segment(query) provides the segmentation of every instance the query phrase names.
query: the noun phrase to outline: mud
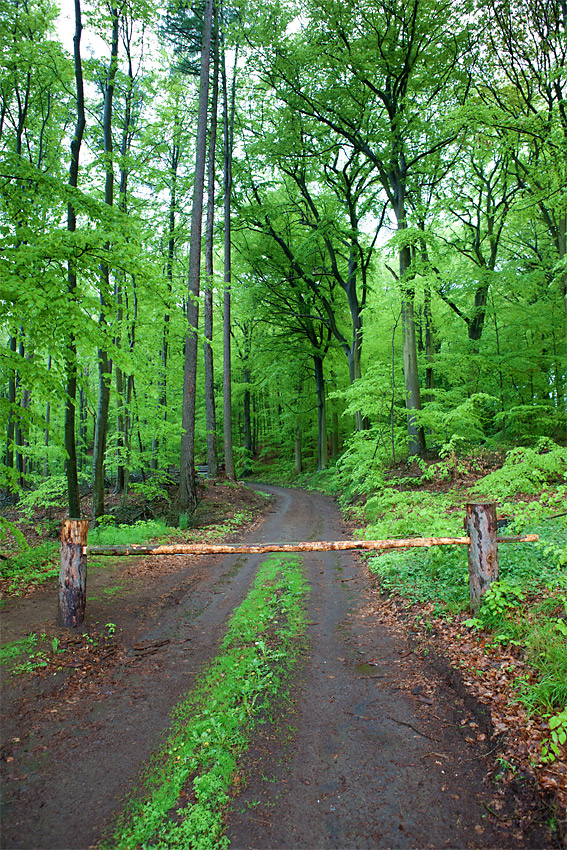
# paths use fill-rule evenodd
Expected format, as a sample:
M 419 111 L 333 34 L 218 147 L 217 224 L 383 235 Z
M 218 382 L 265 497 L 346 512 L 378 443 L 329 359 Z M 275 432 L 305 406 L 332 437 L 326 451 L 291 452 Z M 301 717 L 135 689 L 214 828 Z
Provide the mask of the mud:
M 367 603 L 374 590 L 356 554 L 320 553 L 303 557 L 311 587 L 309 606 L 309 648 L 299 676 L 275 717 L 266 718 L 242 763 L 226 825 L 232 848 L 518 848 L 554 846 L 542 828 L 521 829 L 514 820 L 516 800 L 511 791 L 497 787 L 491 778 L 493 741 L 449 683 L 417 649 L 375 623 Z M 94 847 L 136 785 L 136 777 L 167 732 L 171 711 L 216 651 L 231 612 L 245 597 L 262 556 L 238 556 L 181 560 L 178 571 L 130 583 L 109 599 L 98 596 L 89 603 L 89 624 L 114 622 L 118 643 L 95 677 L 79 670 L 3 682 L 2 764 L 4 789 L 2 847 L 71 850 Z M 246 541 L 259 542 L 340 539 L 343 535 L 340 516 L 332 500 L 313 494 L 265 486 L 276 498 L 275 507 Z M 11 604 L 2 612 L 9 629 L 24 634 L 53 620 L 54 589 Z M 129 566 L 123 562 L 112 568 L 112 581 Z

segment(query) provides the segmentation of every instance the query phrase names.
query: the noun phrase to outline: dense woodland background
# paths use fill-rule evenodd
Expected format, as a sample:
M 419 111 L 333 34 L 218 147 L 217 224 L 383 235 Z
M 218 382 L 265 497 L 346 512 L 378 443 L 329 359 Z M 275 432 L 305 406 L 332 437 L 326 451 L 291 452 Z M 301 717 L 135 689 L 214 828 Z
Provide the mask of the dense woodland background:
M 80 516 L 80 488 L 94 482 L 93 516 L 105 515 L 105 486 L 151 488 L 172 468 L 180 468 L 179 504 L 190 509 L 197 501 L 195 465 L 208 464 L 208 475 L 240 476 L 268 459 L 281 471 L 324 468 L 341 457 L 343 473 L 360 478 L 410 455 L 454 455 L 480 447 L 495 449 L 565 442 L 567 431 L 567 9 L 563 0 L 370 0 L 314 0 L 223 4 L 178 2 L 158 11 L 146 0 L 74 5 L 74 56 L 63 49 L 56 26 L 60 9 L 49 0 L 0 0 L 0 241 L 2 490 L 15 496 L 40 487 L 67 490 L 70 515 Z M 86 39 L 96 34 L 105 48 L 94 52 Z

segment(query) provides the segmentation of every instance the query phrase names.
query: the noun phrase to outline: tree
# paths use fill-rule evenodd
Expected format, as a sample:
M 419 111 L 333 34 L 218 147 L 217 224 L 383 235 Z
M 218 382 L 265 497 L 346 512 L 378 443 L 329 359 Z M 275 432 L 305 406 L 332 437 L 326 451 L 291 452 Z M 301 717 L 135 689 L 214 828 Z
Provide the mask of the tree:
M 232 433 L 231 350 L 231 295 L 232 273 L 231 216 L 232 192 L 232 163 L 233 157 L 238 45 L 235 50 L 230 107 L 229 111 L 228 85 L 226 69 L 226 58 L 224 36 L 221 32 L 222 40 L 222 52 L 221 65 L 223 100 L 223 216 L 224 234 L 223 247 L 224 269 L 223 312 L 223 433 L 225 473 L 230 480 L 235 480 Z
M 81 518 L 77 464 L 76 437 L 77 372 L 78 368 L 76 334 L 73 328 L 70 332 L 65 358 L 66 362 L 67 382 L 65 408 L 65 447 L 67 455 L 66 466 L 69 518 Z M 79 155 L 86 123 L 82 63 L 80 46 L 82 29 L 81 9 L 80 0 L 75 0 L 75 17 L 74 56 L 77 114 L 74 134 L 71 144 L 71 160 L 69 170 L 69 186 L 76 189 L 78 185 L 79 163 Z M 70 300 L 75 300 L 77 288 L 76 259 L 70 258 L 68 262 L 68 290 Z M 67 227 L 70 234 L 75 233 L 77 225 L 76 211 L 71 200 L 68 204 Z
M 431 138 L 423 131 L 435 118 L 441 92 L 445 98 L 453 98 L 458 77 L 454 69 L 465 42 L 457 21 L 458 10 L 454 3 L 433 4 L 419 0 L 385 0 L 361 9 L 358 3 L 333 0 L 314 0 L 306 7 L 302 29 L 297 36 L 279 33 L 262 57 L 263 67 L 258 71 L 289 106 L 316 120 L 366 158 L 373 165 L 396 222 L 404 341 L 404 365 L 410 454 L 423 449 L 423 436 L 413 412 L 421 407 L 416 344 L 410 246 L 405 236 L 408 225 L 408 193 L 423 162 L 452 141 L 452 134 Z
M 112 370 L 112 361 L 109 356 L 106 346 L 98 348 L 99 382 L 98 399 L 93 452 L 93 517 L 95 521 L 105 513 L 105 456 L 107 441 L 107 427 L 110 398 L 110 385 Z M 117 5 L 110 8 L 111 29 L 111 53 L 104 86 L 103 116 L 102 121 L 105 181 L 104 186 L 104 203 L 111 208 L 114 203 L 114 174 L 112 122 L 116 73 L 118 66 L 119 26 L 119 13 Z M 101 310 L 98 324 L 104 329 L 110 309 L 110 267 L 104 258 L 100 265 L 100 298 Z M 110 248 L 110 241 L 104 246 L 107 253 Z
M 214 272 L 213 261 L 214 247 L 213 243 L 214 231 L 216 155 L 216 144 L 218 117 L 218 104 L 220 61 L 220 39 L 218 13 L 215 5 L 214 12 L 214 24 L 213 81 L 211 97 L 208 164 L 207 213 L 205 256 L 204 315 L 204 338 L 205 390 L 208 477 L 216 479 L 218 472 L 218 464 L 214 378 L 214 363 L 212 343 L 213 331 L 213 288 Z
M 556 261 L 553 276 L 562 296 L 567 320 L 567 207 L 562 189 L 566 180 L 567 112 L 565 105 L 567 94 L 567 15 L 564 0 L 524 0 L 514 7 L 506 0 L 489 0 L 480 6 L 491 51 L 487 59 L 492 66 L 479 89 L 486 102 L 497 109 L 492 118 L 500 130 L 516 137 L 513 154 L 519 186 L 535 201 L 556 254 Z
M 199 98 L 195 160 L 195 171 L 189 260 L 188 301 L 187 315 L 188 319 L 188 329 L 185 342 L 185 352 L 182 425 L 183 431 L 181 443 L 179 500 L 181 508 L 195 507 L 197 503 L 197 495 L 194 463 L 197 356 L 198 301 L 200 285 L 202 217 L 206 155 L 206 147 L 210 59 L 213 10 L 213 0 L 206 0 L 204 18 L 199 89 Z

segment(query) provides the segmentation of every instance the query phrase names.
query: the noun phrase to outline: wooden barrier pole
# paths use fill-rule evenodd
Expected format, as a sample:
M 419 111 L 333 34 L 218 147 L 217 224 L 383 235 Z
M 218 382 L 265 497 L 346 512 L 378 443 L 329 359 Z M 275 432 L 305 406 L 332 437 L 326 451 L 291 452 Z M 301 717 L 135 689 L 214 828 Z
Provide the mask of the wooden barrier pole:
M 476 612 L 480 605 L 481 599 L 488 589 L 492 582 L 498 580 L 498 550 L 496 504 L 492 503 L 475 503 L 466 505 L 466 514 L 465 525 L 470 541 L 468 548 L 468 555 L 470 598 L 471 612 Z
M 228 544 L 147 544 L 119 545 L 89 545 L 84 547 L 84 554 L 122 556 L 147 555 L 206 555 L 229 554 L 261 554 L 273 552 L 309 552 L 361 550 L 372 551 L 384 551 L 392 549 L 401 549 L 447 545 L 469 545 L 471 541 L 469 536 L 450 538 L 424 538 L 340 541 L 313 541 L 287 544 L 273 543 L 250 545 Z M 528 534 L 520 536 L 497 538 L 498 542 L 520 543 L 525 542 L 537 542 L 538 535 Z
M 226 544 L 205 544 L 193 543 L 189 544 L 141 545 L 88 545 L 84 551 L 90 555 L 102 554 L 119 556 L 136 555 L 204 555 L 227 554 L 261 554 L 273 552 L 311 552 L 361 550 L 373 551 L 433 546 L 438 545 L 466 545 L 470 542 L 468 537 L 456 538 L 423 538 L 374 540 L 314 541 L 291 543 L 272 543 L 252 545 Z
M 89 520 L 68 519 L 63 521 L 61 532 L 60 555 L 60 571 L 58 583 L 58 625 L 65 627 L 76 627 L 83 622 L 86 603 L 86 587 L 87 561 L 86 548 L 89 524 Z

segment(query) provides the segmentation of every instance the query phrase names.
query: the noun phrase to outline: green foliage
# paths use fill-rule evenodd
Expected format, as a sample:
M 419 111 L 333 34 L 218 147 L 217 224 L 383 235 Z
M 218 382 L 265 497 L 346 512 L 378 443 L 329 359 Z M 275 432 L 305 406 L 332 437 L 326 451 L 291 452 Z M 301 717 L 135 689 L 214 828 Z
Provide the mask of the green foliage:
M 129 487 L 134 493 L 142 495 L 148 503 L 157 500 L 164 500 L 169 503 L 170 499 L 167 487 L 171 485 L 171 477 L 164 471 L 157 470 L 152 473 L 151 477 L 148 477 L 145 482 L 132 482 Z
M 369 431 L 361 431 L 355 433 L 348 442 L 346 449 L 337 464 L 337 471 L 342 485 L 340 498 L 341 504 L 345 504 L 355 496 L 372 493 L 379 489 L 383 486 L 385 465 L 391 460 L 391 456 L 387 454 L 380 442 L 377 434 Z
M 33 489 L 21 495 L 18 505 L 22 510 L 23 517 L 31 518 L 38 509 L 44 509 L 48 510 L 53 509 L 61 510 L 65 508 L 67 501 L 67 481 L 65 475 L 52 475 L 39 481 Z M 87 479 L 83 476 L 81 480 L 85 484 Z
M 433 547 L 425 549 L 414 549 L 411 553 L 394 551 L 370 557 L 368 564 L 370 573 L 380 578 L 380 589 L 401 595 L 411 603 L 435 601 L 437 605 L 437 611 L 461 611 L 466 609 L 469 603 L 468 575 L 466 554 L 461 547 Z
M 17 524 L 8 520 L 0 515 L 0 542 L 4 541 L 8 532 L 13 536 L 19 548 L 24 549 L 28 548 L 28 545 L 24 535 L 17 526 Z
M 8 591 L 15 595 L 20 595 L 28 586 L 40 584 L 57 575 L 59 571 L 58 558 L 58 544 L 54 542 L 46 542 L 34 547 L 27 547 L 16 556 L 0 561 L 0 577 L 8 582 Z
M 498 403 L 497 399 L 486 393 L 474 393 L 460 401 L 457 393 L 436 389 L 435 400 L 424 403 L 423 409 L 418 415 L 418 420 L 432 436 L 435 442 L 440 440 L 446 453 L 463 453 L 480 444 L 490 431 Z
M 140 846 L 167 848 L 199 848 L 203 850 L 226 847 L 228 843 L 223 834 L 223 810 L 229 799 L 228 793 L 240 754 L 245 748 L 259 712 L 273 704 L 296 660 L 297 642 L 304 629 L 303 600 L 307 590 L 298 558 L 272 557 L 265 561 L 257 575 L 252 590 L 231 618 L 226 636 L 216 658 L 202 675 L 186 700 L 178 706 L 173 715 L 173 730 L 164 747 L 156 756 L 146 778 L 146 797 L 132 802 L 110 842 L 103 846 L 119 849 Z M 181 791 L 189 785 L 195 800 L 184 806 L 180 798 Z
M 498 626 L 510 611 L 518 607 L 524 598 L 524 591 L 519 587 L 511 584 L 504 579 L 498 581 L 492 582 L 488 590 L 482 598 L 479 618 L 483 626 L 488 628 Z
M 518 447 L 510 450 L 502 467 L 479 480 L 473 488 L 474 493 L 482 494 L 499 501 L 508 499 L 518 494 L 535 494 L 551 484 L 560 484 L 567 481 L 567 448 L 556 445 L 550 440 L 545 439 L 539 442 L 536 448 Z
M 89 543 L 96 545 L 136 545 L 178 536 L 179 530 L 168 526 L 162 520 L 140 520 L 133 524 L 121 524 L 117 526 L 111 525 L 113 518 L 109 516 L 109 522 L 104 522 L 93 529 L 89 529 Z
M 14 658 L 24 653 L 29 653 L 31 649 L 37 645 L 38 638 L 36 633 L 31 633 L 27 636 L 19 640 L 3 645 L 0 649 L 0 664 L 5 665 L 9 664 L 12 660 Z
M 561 757 L 564 752 L 567 739 L 567 706 L 563 710 L 556 714 L 550 714 L 546 715 L 549 723 L 550 735 L 549 739 L 542 744 L 541 757 L 542 763 L 553 763 L 556 759 Z
M 384 487 L 381 492 L 370 497 L 366 503 L 365 512 L 368 524 L 364 530 L 364 536 L 369 539 L 420 537 L 457 536 L 462 532 L 462 515 L 455 511 L 455 498 L 449 494 L 431 493 L 424 491 L 400 491 L 391 487 Z
M 58 640 L 55 636 L 49 642 L 46 634 L 37 635 L 36 633 L 30 633 L 27 637 L 4 645 L 0 649 L 0 664 L 12 667 L 11 671 L 12 676 L 32 673 L 36 669 L 48 667 L 50 656 L 61 653 Z M 22 655 L 27 657 L 13 666 L 12 661 Z

